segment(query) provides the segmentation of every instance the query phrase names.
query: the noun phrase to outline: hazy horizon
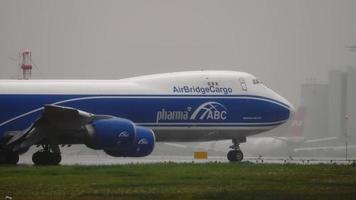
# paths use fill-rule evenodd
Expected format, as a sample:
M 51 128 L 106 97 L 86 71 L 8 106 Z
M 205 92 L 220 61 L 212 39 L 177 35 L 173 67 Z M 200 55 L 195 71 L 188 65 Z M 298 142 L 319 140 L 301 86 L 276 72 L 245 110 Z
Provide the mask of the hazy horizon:
M 223 1 L 195 0 L 166 1 L 162 0 L 144 1 L 123 1 L 107 0 L 103 1 L 85 0 L 72 1 L 38 0 L 29 1 L 21 0 L 0 0 L 0 23 L 1 27 L 0 42 L 0 78 L 18 78 L 17 58 L 19 51 L 24 48 L 31 49 L 36 67 L 33 71 L 33 79 L 115 79 L 147 74 L 177 71 L 208 69 L 245 71 L 254 74 L 272 88 L 295 104 L 299 104 L 300 92 L 300 84 L 311 78 L 320 83 L 326 83 L 329 69 L 344 69 L 348 66 L 356 66 L 356 52 L 350 52 L 345 46 L 356 45 L 356 1 L 348 0 L 274 0 L 270 1 L 250 0 Z

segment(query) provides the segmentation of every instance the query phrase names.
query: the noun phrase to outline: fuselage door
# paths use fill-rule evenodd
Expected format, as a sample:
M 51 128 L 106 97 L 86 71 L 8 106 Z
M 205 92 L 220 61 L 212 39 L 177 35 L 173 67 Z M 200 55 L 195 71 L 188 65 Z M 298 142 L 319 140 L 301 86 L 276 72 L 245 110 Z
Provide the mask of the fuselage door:
M 239 78 L 240 86 L 241 84 L 242 91 L 247 91 L 248 89 L 247 90 L 247 85 L 245 79 L 243 78 Z

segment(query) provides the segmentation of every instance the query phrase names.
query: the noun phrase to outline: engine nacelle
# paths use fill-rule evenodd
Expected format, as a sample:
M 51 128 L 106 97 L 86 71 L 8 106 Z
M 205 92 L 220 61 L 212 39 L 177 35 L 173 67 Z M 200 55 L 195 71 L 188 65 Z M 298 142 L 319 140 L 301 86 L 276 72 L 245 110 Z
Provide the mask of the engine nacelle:
M 155 144 L 155 137 L 154 133 L 151 129 L 139 126 L 136 126 L 136 136 L 134 144 L 129 147 L 130 148 L 124 149 L 114 149 L 116 150 L 110 149 L 104 149 L 105 152 L 109 155 L 116 157 L 143 157 L 148 155 L 153 151 Z
M 108 154 L 115 157 L 141 157 L 149 155 L 153 151 L 155 144 L 155 135 L 151 129 L 135 125 L 132 121 L 125 119 L 113 117 L 107 117 L 100 119 L 95 120 L 90 124 L 86 125 L 87 135 L 85 143 L 88 147 L 95 149 L 102 149 Z
M 94 149 L 126 149 L 130 147 L 134 144 L 136 137 L 136 127 L 132 121 L 126 119 L 111 117 L 112 118 L 100 119 L 94 121 L 90 124 L 86 126 L 88 134 L 88 137 L 86 143 L 87 146 Z

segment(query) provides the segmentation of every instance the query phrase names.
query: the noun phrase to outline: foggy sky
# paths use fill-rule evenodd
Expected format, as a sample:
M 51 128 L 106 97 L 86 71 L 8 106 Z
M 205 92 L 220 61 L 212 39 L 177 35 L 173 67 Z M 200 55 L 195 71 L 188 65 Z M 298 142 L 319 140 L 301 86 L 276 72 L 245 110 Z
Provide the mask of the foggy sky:
M 110 0 L 30 0 L 0 0 L 0 78 L 18 78 L 18 71 L 16 58 L 21 48 L 31 48 L 36 67 L 33 72 L 33 78 L 60 79 L 115 79 L 152 73 L 207 69 L 246 71 L 257 76 L 269 86 L 295 104 L 299 104 L 300 86 L 307 78 L 316 78 L 317 82 L 326 82 L 328 69 L 344 69 L 349 65 L 356 65 L 356 53 L 348 51 L 344 46 L 356 44 L 356 1 L 350 0 L 221 0 L 179 0 L 175 1 L 159 0 L 130 0 L 124 1 Z

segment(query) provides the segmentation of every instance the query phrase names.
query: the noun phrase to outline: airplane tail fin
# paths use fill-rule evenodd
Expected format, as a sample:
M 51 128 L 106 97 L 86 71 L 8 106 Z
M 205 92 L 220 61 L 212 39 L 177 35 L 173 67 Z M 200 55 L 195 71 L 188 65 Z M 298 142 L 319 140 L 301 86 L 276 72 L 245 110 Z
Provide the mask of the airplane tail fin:
M 291 137 L 303 137 L 304 127 L 305 120 L 306 114 L 306 108 L 302 106 L 300 106 L 297 110 L 291 123 L 291 124 L 289 132 L 291 135 Z

